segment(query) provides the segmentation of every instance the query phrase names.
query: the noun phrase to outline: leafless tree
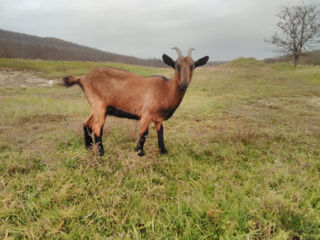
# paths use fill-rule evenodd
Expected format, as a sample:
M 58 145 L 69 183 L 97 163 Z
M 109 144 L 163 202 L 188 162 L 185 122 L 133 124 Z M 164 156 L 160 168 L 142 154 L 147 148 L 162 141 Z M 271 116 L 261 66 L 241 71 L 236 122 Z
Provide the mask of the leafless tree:
M 272 44 L 279 50 L 293 57 L 294 61 L 294 66 L 296 67 L 298 59 L 302 55 L 307 51 L 315 48 L 319 42 L 320 32 L 320 15 L 319 6 L 315 4 L 308 4 L 310 5 L 287 6 L 283 6 L 278 14 L 279 20 L 276 26 L 276 29 L 271 38 L 266 40 L 268 42 Z

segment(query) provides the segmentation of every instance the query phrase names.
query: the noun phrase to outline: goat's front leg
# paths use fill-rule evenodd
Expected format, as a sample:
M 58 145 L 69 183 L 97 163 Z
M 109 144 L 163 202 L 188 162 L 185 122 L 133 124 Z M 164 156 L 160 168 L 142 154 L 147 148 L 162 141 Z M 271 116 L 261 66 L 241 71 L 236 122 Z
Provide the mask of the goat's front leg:
M 97 145 L 98 149 L 98 154 L 99 156 L 103 156 L 104 154 L 104 150 L 102 142 L 102 139 L 103 127 L 101 127 L 99 136 L 98 134 L 94 134 L 95 144 Z
M 143 149 L 146 138 L 148 134 L 148 130 L 150 122 L 150 119 L 146 117 L 142 118 L 141 117 L 140 124 L 140 137 L 137 146 L 136 150 L 138 151 L 138 155 L 141 156 L 145 155 L 145 153 Z
M 167 154 L 168 152 L 166 148 L 165 147 L 163 135 L 163 127 L 162 122 L 155 122 L 156 129 L 158 137 L 158 144 L 161 154 Z

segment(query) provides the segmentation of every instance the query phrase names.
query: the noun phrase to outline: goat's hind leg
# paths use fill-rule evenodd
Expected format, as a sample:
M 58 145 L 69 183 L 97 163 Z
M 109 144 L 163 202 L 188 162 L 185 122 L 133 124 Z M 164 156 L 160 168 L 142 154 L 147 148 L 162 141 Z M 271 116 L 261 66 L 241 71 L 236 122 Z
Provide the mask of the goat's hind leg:
M 99 156 L 103 156 L 104 154 L 104 149 L 102 143 L 102 139 L 103 127 L 105 122 L 106 114 L 106 108 L 104 107 L 99 109 L 98 109 L 93 113 L 94 119 L 92 130 L 93 130 L 95 143 L 97 145 L 98 149 L 98 154 Z
M 92 149 L 93 144 L 92 133 L 92 127 L 91 129 L 92 124 L 93 114 L 91 114 L 88 119 L 84 122 L 83 127 L 84 132 L 85 146 L 88 149 Z

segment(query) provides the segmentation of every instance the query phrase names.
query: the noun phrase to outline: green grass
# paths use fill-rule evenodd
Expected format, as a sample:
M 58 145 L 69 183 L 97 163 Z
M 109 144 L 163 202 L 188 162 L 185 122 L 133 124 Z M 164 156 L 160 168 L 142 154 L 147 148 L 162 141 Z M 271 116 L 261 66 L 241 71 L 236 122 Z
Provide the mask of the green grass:
M 144 75 L 151 75 L 155 70 L 155 68 L 138 66 L 136 65 L 127 65 L 119 63 L 107 62 L 91 62 L 69 61 L 49 61 L 37 60 L 15 59 L 6 59 L 0 58 L 0 67 L 6 67 L 18 70 L 28 70 L 35 71 L 43 77 L 48 79 L 61 78 L 67 75 L 82 75 L 86 73 L 93 68 L 99 66 L 105 66 L 114 67 L 133 72 Z
M 250 59 L 240 59 L 219 67 L 197 69 L 190 87 L 180 107 L 170 120 L 164 123 L 165 141 L 170 154 L 161 156 L 157 147 L 156 134 L 153 125 L 145 145 L 146 157 L 139 158 L 133 150 L 138 137 L 138 122 L 110 117 L 106 122 L 103 141 L 106 152 L 105 156 L 99 157 L 84 149 L 82 123 L 89 114 L 89 108 L 83 93 L 79 87 L 67 88 L 57 86 L 50 88 L 0 88 L 0 239 L 234 239 L 320 239 L 320 147 L 320 67 L 300 66 L 296 69 L 285 63 L 269 65 Z M 74 74 L 81 74 L 100 63 L 26 61 L 2 59 L 0 65 L 17 69 L 31 69 L 48 78 Z M 143 74 L 172 74 L 171 69 L 158 69 L 133 66 L 116 65 Z

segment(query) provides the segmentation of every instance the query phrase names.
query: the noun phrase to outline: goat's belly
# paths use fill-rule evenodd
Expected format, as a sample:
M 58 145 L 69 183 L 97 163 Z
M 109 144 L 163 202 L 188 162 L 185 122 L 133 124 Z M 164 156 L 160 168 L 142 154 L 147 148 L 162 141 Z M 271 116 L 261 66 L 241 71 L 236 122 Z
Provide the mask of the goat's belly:
M 123 118 L 133 119 L 136 120 L 140 120 L 140 117 L 136 115 L 129 112 L 124 111 L 120 109 L 118 109 L 112 106 L 107 106 L 107 109 L 106 114 L 109 115 L 118 117 Z

